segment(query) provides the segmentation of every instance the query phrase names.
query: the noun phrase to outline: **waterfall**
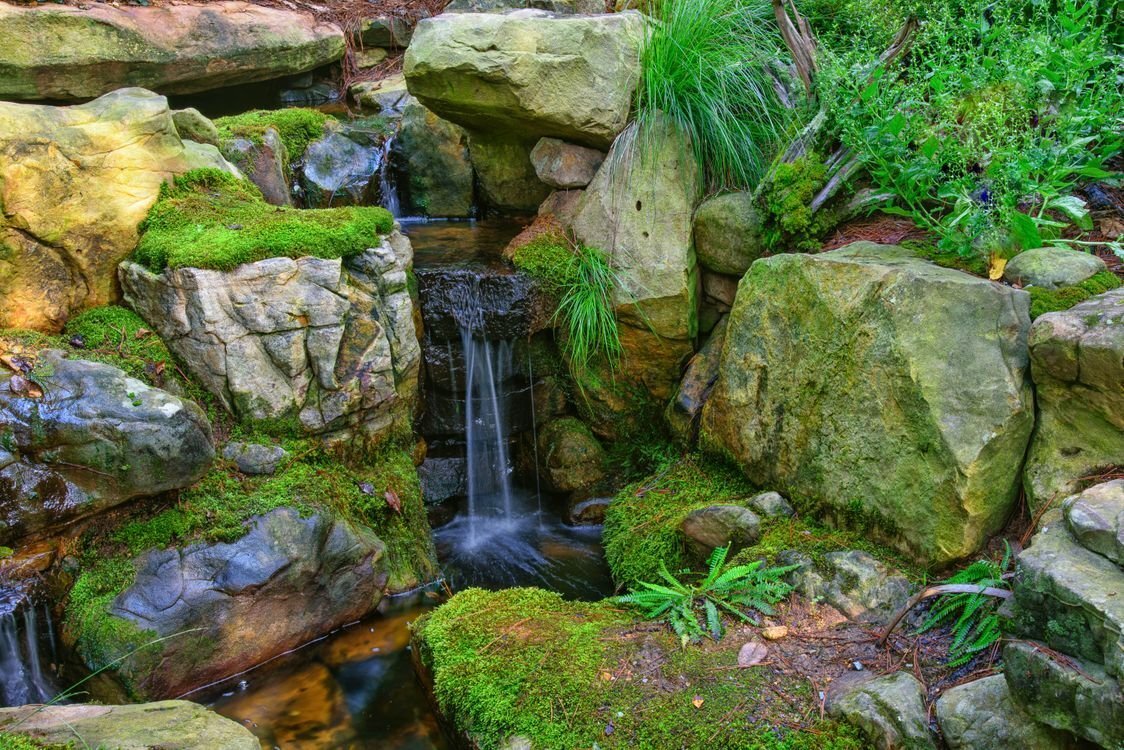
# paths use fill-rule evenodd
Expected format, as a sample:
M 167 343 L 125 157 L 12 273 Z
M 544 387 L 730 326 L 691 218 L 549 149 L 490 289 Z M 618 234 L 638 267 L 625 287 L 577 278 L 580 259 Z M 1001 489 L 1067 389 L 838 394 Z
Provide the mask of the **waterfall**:
M 0 590 L 0 706 L 14 706 L 49 701 L 57 692 L 44 673 L 43 662 L 40 652 L 41 633 L 38 614 L 34 606 L 24 598 L 22 590 Z M 45 631 L 53 636 L 53 624 L 48 610 L 44 607 Z
M 383 143 L 379 167 L 379 183 L 383 206 L 397 219 L 402 215 L 397 187 L 393 178 L 391 163 L 394 136 L 390 136 Z

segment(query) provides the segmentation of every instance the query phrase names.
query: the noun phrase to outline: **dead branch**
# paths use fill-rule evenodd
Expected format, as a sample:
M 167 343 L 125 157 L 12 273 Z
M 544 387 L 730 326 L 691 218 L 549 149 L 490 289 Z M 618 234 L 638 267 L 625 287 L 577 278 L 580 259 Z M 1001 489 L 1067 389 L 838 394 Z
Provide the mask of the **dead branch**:
M 1014 595 L 1010 590 L 991 587 L 983 587 L 973 584 L 941 584 L 924 589 L 916 595 L 900 610 L 896 614 L 878 640 L 878 645 L 884 645 L 892 632 L 909 611 L 926 598 L 942 594 L 977 593 L 1003 599 L 1010 599 Z

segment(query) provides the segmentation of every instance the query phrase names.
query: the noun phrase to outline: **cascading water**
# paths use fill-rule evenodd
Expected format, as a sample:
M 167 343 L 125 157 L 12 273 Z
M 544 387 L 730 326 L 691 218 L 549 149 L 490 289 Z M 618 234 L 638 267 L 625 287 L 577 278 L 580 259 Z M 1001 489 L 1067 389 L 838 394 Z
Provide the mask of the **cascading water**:
M 382 205 L 396 218 L 401 217 L 401 210 L 400 201 L 391 166 L 393 144 L 395 139 L 392 135 L 384 141 L 382 148 L 378 174 L 380 191 L 382 198 Z
M 14 706 L 48 701 L 58 692 L 45 673 L 40 647 L 40 641 L 45 635 L 53 650 L 54 644 L 53 624 L 48 610 L 44 608 L 42 613 L 45 630 L 41 632 L 39 613 L 33 604 L 25 598 L 24 592 L 17 588 L 0 588 L 0 706 Z

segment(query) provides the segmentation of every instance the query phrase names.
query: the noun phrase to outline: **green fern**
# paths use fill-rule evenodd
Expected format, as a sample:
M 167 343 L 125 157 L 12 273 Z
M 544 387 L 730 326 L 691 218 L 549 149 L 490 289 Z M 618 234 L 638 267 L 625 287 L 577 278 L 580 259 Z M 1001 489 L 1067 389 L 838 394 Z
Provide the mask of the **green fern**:
M 982 593 L 985 588 L 1010 589 L 1006 576 L 1012 563 L 1012 554 L 1009 544 L 1001 561 L 985 559 L 976 561 L 943 582 L 947 584 L 963 584 L 978 585 L 981 591 L 968 593 L 945 594 L 937 599 L 917 632 L 923 633 L 943 624 L 950 623 L 952 639 L 949 645 L 949 667 L 962 666 L 998 641 L 1001 635 L 999 610 L 1000 600 Z
M 614 598 L 614 602 L 631 606 L 639 610 L 646 619 L 665 619 L 683 644 L 700 641 L 705 634 L 718 641 L 723 637 L 722 611 L 746 622 L 755 623 L 749 612 L 754 610 L 763 614 L 774 614 L 773 605 L 785 598 L 793 588 L 781 578 L 795 567 L 764 568 L 761 561 L 724 569 L 729 546 L 715 549 L 708 560 L 706 575 L 697 584 L 691 585 L 673 576 L 661 561 L 659 575 L 663 583 L 640 582 L 640 588 Z M 690 575 L 689 570 L 680 571 L 681 578 Z

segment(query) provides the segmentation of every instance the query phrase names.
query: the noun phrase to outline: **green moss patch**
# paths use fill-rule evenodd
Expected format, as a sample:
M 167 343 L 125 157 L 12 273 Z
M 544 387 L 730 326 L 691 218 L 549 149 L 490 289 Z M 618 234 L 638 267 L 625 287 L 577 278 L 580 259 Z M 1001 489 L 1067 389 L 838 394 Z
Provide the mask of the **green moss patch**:
M 1102 271 L 1076 285 L 1053 290 L 1049 290 L 1035 287 L 1028 287 L 1027 290 L 1031 296 L 1031 307 L 1030 314 L 1032 319 L 1049 312 L 1064 311 L 1099 294 L 1119 288 L 1121 284 L 1120 278 L 1110 271 Z
M 663 461 L 651 474 L 624 487 L 607 509 L 603 534 L 606 557 L 615 581 L 624 588 L 640 581 L 657 582 L 661 560 L 671 571 L 689 567 L 690 562 L 679 526 L 692 511 L 715 505 L 731 504 L 748 506 L 748 501 L 758 492 L 737 468 L 722 460 L 695 454 L 673 458 L 665 453 Z M 782 550 L 799 550 L 819 562 L 827 552 L 860 549 L 918 579 L 925 572 L 898 553 L 876 544 L 860 533 L 829 528 L 804 519 L 762 518 L 761 536 L 756 544 L 739 552 L 733 560 L 737 563 L 763 559 L 771 563 Z
M 311 142 L 323 137 L 329 116 L 316 110 L 301 108 L 287 108 L 276 110 L 255 110 L 236 115 L 218 118 L 214 122 L 221 139 L 243 138 L 260 145 L 265 132 L 270 126 L 276 129 L 286 150 L 289 159 L 297 159 L 301 158 Z
M 548 292 L 558 294 L 576 281 L 574 254 L 571 250 L 568 242 L 562 235 L 547 233 L 535 237 L 515 250 L 511 260 L 516 268 L 540 282 Z
M 393 230 L 393 216 L 381 207 L 350 207 L 304 210 L 273 206 L 265 202 L 256 187 L 217 169 L 205 168 L 191 171 L 162 186 L 160 197 L 140 226 L 141 237 L 133 259 L 157 273 L 168 268 L 191 267 L 229 271 L 242 264 L 273 257 L 297 257 L 340 258 L 357 254 L 378 243 L 379 237 Z
M 760 669 L 733 669 L 742 640 L 729 638 L 719 643 L 683 649 L 666 628 L 636 621 L 630 614 L 603 603 L 566 602 L 557 594 L 537 589 L 510 589 L 494 592 L 470 588 L 413 625 L 420 658 L 432 677 L 435 697 L 444 715 L 482 750 L 498 749 L 510 736 L 523 736 L 538 750 L 571 750 L 575 748 L 737 748 L 741 750 L 856 750 L 862 746 L 853 730 L 828 721 L 815 723 L 806 730 L 787 728 L 802 724 L 804 710 L 815 706 L 808 681 Z M 806 704 L 793 706 L 774 698 L 773 688 Z
M 75 746 L 71 743 L 60 744 L 56 743 L 45 743 L 27 734 L 15 732 L 0 731 L 0 750 L 73 750 Z

